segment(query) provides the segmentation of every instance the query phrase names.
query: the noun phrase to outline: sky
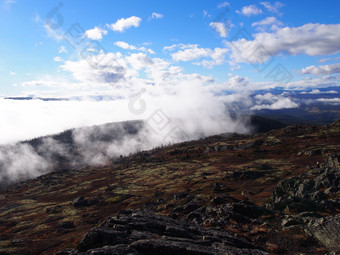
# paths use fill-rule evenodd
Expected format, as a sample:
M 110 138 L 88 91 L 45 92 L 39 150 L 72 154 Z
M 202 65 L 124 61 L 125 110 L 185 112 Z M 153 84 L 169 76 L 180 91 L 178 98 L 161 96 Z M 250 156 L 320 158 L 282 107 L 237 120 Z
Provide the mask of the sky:
M 190 1 L 84 0 L 80 1 L 0 0 L 0 97 L 73 98 L 76 102 L 71 107 L 69 102 L 16 102 L 0 100 L 2 119 L 0 126 L 5 132 L 0 142 L 7 142 L 85 125 L 140 118 L 148 118 L 154 110 L 160 108 L 169 115 L 176 116 L 182 111 L 183 115 L 194 110 L 210 112 L 204 105 L 218 107 L 211 101 L 218 100 L 225 104 L 240 100 L 252 109 L 278 109 L 282 107 L 298 107 L 299 103 L 283 95 L 266 94 L 260 95 L 251 103 L 244 99 L 252 91 L 281 88 L 288 90 L 302 90 L 306 93 L 317 93 L 320 88 L 338 87 L 340 83 L 340 2 L 336 0 L 316 1 L 224 1 L 202 0 Z M 132 101 L 148 105 L 149 110 L 139 114 L 137 108 L 130 107 Z M 340 103 L 336 90 L 329 90 L 334 96 L 332 103 Z M 175 112 L 175 104 L 182 106 Z M 22 130 L 22 126 L 27 126 L 27 133 Z M 39 124 L 32 125 L 32 118 Z

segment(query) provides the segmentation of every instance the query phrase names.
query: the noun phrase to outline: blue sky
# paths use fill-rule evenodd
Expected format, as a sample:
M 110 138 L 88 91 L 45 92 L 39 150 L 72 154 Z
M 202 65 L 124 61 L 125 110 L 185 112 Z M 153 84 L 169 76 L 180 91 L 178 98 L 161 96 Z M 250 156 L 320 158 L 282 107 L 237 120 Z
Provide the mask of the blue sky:
M 193 140 L 220 133 L 249 133 L 251 129 L 247 116 L 265 111 L 287 113 L 313 112 L 315 117 L 320 111 L 326 111 L 323 116 L 335 116 L 340 108 L 340 0 L 317 1 L 313 0 L 278 1 L 218 0 L 65 0 L 0 0 L 0 144 L 15 144 L 16 142 L 58 133 L 68 129 L 77 129 L 73 134 L 75 146 L 88 164 L 103 163 L 109 158 L 172 143 Z M 18 175 L 33 177 L 52 169 L 30 146 L 18 144 L 0 152 L 0 162 L 10 180 Z M 123 136 L 117 144 L 104 141 L 93 142 L 94 134 L 80 127 L 130 120 L 143 120 L 144 124 L 137 137 Z M 46 153 L 67 152 L 68 148 L 53 139 L 45 138 L 38 150 Z
M 247 132 L 247 127 L 230 118 L 227 112 L 250 112 L 266 109 L 272 110 L 296 108 L 312 104 L 325 104 L 337 107 L 340 103 L 340 19 L 339 14 L 340 2 L 336 0 L 318 1 L 303 0 L 299 1 L 188 1 L 84 0 L 80 1 L 0 0 L 0 127 L 1 131 L 0 144 L 59 132 L 65 129 L 117 121 L 140 119 L 149 120 L 161 112 L 163 120 L 182 120 L 181 128 L 190 138 L 197 138 L 196 134 L 210 135 L 223 132 Z M 66 98 L 70 101 L 44 101 L 40 98 Z M 7 97 L 33 97 L 35 100 L 14 100 Z M 160 141 L 167 137 L 166 133 L 161 135 Z M 168 125 L 170 131 L 175 127 Z
M 338 13 L 340 2 L 335 0 L 323 1 L 293 1 L 277 2 L 231 1 L 227 2 L 219 1 L 107 1 L 103 0 L 65 1 L 43 1 L 3 0 L 0 7 L 0 31 L 1 35 L 0 46 L 0 95 L 36 95 L 44 91 L 61 91 L 56 82 L 53 88 L 44 86 L 44 82 L 57 81 L 64 83 L 88 83 L 96 80 L 80 81 L 74 78 L 74 73 L 67 68 L 61 68 L 66 61 L 80 61 L 80 48 L 73 49 L 63 38 L 63 34 L 76 22 L 86 31 L 97 28 L 104 32 L 101 39 L 84 37 L 88 41 L 96 41 L 107 52 L 119 52 L 125 56 L 141 53 L 152 59 L 159 58 L 174 66 L 181 67 L 184 74 L 197 74 L 213 78 L 216 82 L 223 83 L 234 77 L 243 77 L 252 82 L 271 82 L 266 76 L 272 67 L 268 67 L 266 71 L 260 72 L 247 61 L 242 61 L 233 54 L 236 50 L 232 50 L 229 44 L 241 28 L 251 35 L 260 34 L 274 35 L 287 29 L 301 28 L 307 24 L 314 24 L 315 27 L 301 30 L 308 30 L 311 37 L 315 36 L 318 41 L 328 40 L 322 37 L 323 31 L 315 34 L 311 31 L 319 29 L 332 30 L 334 34 L 340 34 L 340 25 L 332 28 L 322 27 L 320 25 L 339 24 L 340 19 Z M 332 66 L 336 73 L 315 71 L 315 75 L 307 74 L 301 75 L 300 71 L 308 66 L 335 65 L 339 62 L 340 47 L 329 41 L 319 47 L 328 47 L 329 50 L 318 49 L 309 53 L 302 50 L 290 53 L 288 47 L 298 47 L 285 36 L 293 36 L 294 32 L 282 36 L 286 39 L 285 45 L 262 45 L 274 58 L 272 65 L 281 64 L 292 74 L 292 82 L 304 80 L 308 75 L 320 80 L 323 75 L 337 75 L 339 66 Z M 121 31 L 115 31 L 109 27 L 120 19 L 128 19 L 132 17 L 137 18 L 135 26 L 127 26 Z M 57 14 L 64 18 L 61 26 L 55 29 L 49 27 L 48 16 L 56 6 L 56 15 L 52 15 L 52 24 L 57 21 Z M 117 46 L 117 42 L 123 42 L 135 48 L 123 49 Z M 225 34 L 218 32 L 211 23 L 220 23 L 220 28 L 225 29 Z M 216 53 L 216 59 L 209 58 L 217 47 L 226 53 Z M 40 81 L 39 86 L 27 86 L 27 82 Z M 165 46 L 178 45 L 172 51 L 164 50 Z M 312 47 L 308 44 L 309 36 L 300 38 L 306 41 L 306 47 Z M 139 70 L 139 77 L 144 78 L 145 74 Z M 331 32 L 326 32 L 325 37 L 332 37 Z M 180 55 L 174 56 L 181 51 L 187 51 Z M 204 59 L 212 62 L 203 64 Z M 192 57 L 184 56 L 187 52 Z

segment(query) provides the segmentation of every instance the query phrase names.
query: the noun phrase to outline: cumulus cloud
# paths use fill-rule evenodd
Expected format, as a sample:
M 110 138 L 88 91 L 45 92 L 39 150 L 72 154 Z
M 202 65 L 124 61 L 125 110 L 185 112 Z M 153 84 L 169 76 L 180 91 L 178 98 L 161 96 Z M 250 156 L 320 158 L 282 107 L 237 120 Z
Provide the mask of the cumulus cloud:
M 225 48 L 217 48 L 213 49 L 207 48 L 201 48 L 196 44 L 190 45 L 178 44 L 180 45 L 175 45 L 167 47 L 164 47 L 165 50 L 172 50 L 178 47 L 181 49 L 171 54 L 172 59 L 176 61 L 188 61 L 199 60 L 203 58 L 208 58 L 198 62 L 194 62 L 195 65 L 201 65 L 205 67 L 210 68 L 216 65 L 220 65 L 224 63 L 225 61 L 225 57 L 229 50 Z
M 210 58 L 212 59 L 204 59 L 199 62 L 194 62 L 193 64 L 197 65 L 201 65 L 207 68 L 211 68 L 217 65 L 223 65 L 221 64 L 225 63 L 225 57 L 229 50 L 225 48 L 215 48 L 215 49 L 211 51 Z
M 249 79 L 247 77 L 243 77 L 236 75 L 232 77 L 228 80 L 228 87 L 231 89 L 243 89 L 249 85 Z
M 183 49 L 171 54 L 173 60 L 174 59 L 176 61 L 190 61 L 198 59 L 209 56 L 211 52 L 211 50 L 207 48 L 199 48 L 197 44 L 195 44 L 190 47 Z
M 87 59 L 82 59 L 78 61 L 65 61 L 61 67 L 63 70 L 71 72 L 74 78 L 78 80 L 86 83 L 111 84 L 118 83 L 123 80 L 126 73 L 126 64 L 122 57 L 120 53 L 109 53 L 108 54 L 100 53 L 97 55 L 91 56 Z
M 118 41 L 113 44 L 121 48 L 126 49 L 136 50 L 138 48 L 134 47 L 136 46 L 130 45 L 127 43 L 122 41 Z
M 227 24 L 223 22 L 212 22 L 208 25 L 211 27 L 218 33 L 220 37 L 225 38 L 226 38 L 229 32 L 231 25 L 229 20 L 229 23 Z
M 246 6 L 242 7 L 241 11 L 237 10 L 236 12 L 239 14 L 242 14 L 246 16 L 253 16 L 258 15 L 263 13 L 263 11 L 257 7 L 257 6 L 253 4 L 253 5 Z
M 256 106 L 255 104 L 252 108 L 251 106 L 251 110 L 260 110 L 267 109 L 271 110 L 286 109 L 295 108 L 299 107 L 299 105 L 291 100 L 290 98 L 281 96 L 277 96 L 270 93 L 267 93 L 263 95 L 260 94 L 255 96 Z
M 340 63 L 335 63 L 337 64 L 326 65 L 316 66 L 312 65 L 302 69 L 300 72 L 303 75 L 311 74 L 314 75 L 331 74 L 336 73 L 340 73 Z
M 340 41 L 340 33 L 337 32 L 340 30 L 340 24 L 307 24 L 300 27 L 283 27 L 271 33 L 266 32 L 254 34 L 254 39 L 251 40 L 243 38 L 238 40 L 226 43 L 232 50 L 231 56 L 232 60 L 239 63 L 243 62 L 258 63 L 263 63 L 275 55 L 282 53 L 290 55 L 305 54 L 311 56 L 334 54 L 340 52 L 340 46 L 338 42 Z
M 135 16 L 131 16 L 131 17 L 124 19 L 126 18 L 122 18 L 118 20 L 113 24 L 109 24 L 107 25 L 110 29 L 114 31 L 123 32 L 129 28 L 133 27 L 138 28 L 142 20 L 141 18 Z
M 97 27 L 94 28 L 86 31 L 85 32 L 85 36 L 90 39 L 95 40 L 101 40 L 103 37 L 103 35 L 107 35 L 108 31 L 104 29 Z

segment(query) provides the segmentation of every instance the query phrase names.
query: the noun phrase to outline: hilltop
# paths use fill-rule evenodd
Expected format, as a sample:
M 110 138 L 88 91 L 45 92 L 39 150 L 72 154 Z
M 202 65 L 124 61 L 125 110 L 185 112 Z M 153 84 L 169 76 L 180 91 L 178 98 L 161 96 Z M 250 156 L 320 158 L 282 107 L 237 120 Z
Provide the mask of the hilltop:
M 15 184 L 0 190 L 0 254 L 51 254 L 69 248 L 58 254 L 75 254 L 86 251 L 90 254 L 162 254 L 166 251 L 170 254 L 253 254 L 278 253 L 287 254 L 304 253 L 323 254 L 340 249 L 338 240 L 340 203 L 339 198 L 340 171 L 339 167 L 340 121 L 325 126 L 295 125 L 252 135 L 224 134 L 158 148 L 111 160 L 104 166 L 84 166 L 75 170 L 64 169 L 41 176 L 35 179 Z

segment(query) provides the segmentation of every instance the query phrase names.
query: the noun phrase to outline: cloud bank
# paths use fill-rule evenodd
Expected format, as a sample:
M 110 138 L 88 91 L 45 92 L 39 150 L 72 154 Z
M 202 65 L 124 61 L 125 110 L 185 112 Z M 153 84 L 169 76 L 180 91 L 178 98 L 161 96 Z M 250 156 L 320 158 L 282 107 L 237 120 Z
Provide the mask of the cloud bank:
M 271 33 L 266 32 L 254 34 L 254 39 L 250 40 L 245 38 L 240 39 L 230 42 L 226 42 L 226 45 L 232 49 L 231 59 L 238 63 L 250 62 L 251 63 L 263 63 L 272 57 L 281 53 L 294 56 L 300 54 L 304 54 L 310 56 L 326 55 L 335 54 L 340 52 L 340 47 L 339 43 L 340 37 L 340 24 L 308 24 L 298 27 L 285 27 L 277 29 L 275 32 Z

